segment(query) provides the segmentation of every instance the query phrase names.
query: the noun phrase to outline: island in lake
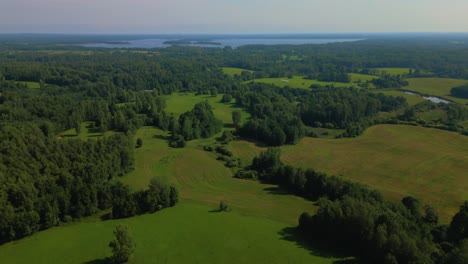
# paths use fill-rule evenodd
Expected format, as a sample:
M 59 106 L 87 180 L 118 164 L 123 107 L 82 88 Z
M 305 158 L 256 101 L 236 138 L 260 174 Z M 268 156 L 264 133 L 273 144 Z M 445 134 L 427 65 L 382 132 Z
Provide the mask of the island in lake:
M 163 42 L 163 44 L 170 45 L 214 45 L 218 46 L 222 45 L 222 43 L 210 41 L 208 40 L 193 40 L 182 39 L 178 40 L 170 40 Z

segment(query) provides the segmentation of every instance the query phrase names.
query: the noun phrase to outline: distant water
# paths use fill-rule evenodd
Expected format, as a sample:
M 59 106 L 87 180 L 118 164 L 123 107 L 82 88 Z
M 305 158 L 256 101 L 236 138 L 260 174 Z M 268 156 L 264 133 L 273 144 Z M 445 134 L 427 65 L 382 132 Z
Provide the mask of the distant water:
M 423 98 L 430 101 L 434 103 L 442 103 L 447 104 L 451 103 L 450 101 L 442 99 L 437 97 L 427 96 L 423 96 Z
M 271 39 L 265 38 L 231 38 L 233 39 L 224 38 L 222 39 L 211 39 L 208 41 L 219 43 L 222 45 L 193 44 L 189 45 L 182 45 L 185 46 L 210 47 L 222 48 L 228 46 L 235 48 L 247 45 L 292 45 L 315 44 L 323 44 L 341 42 L 350 42 L 362 40 L 363 39 L 321 39 L 305 38 L 301 39 L 295 38 L 288 39 L 288 38 Z M 171 46 L 172 45 L 162 44 L 166 41 L 175 39 L 141 39 L 139 40 L 131 40 L 120 43 L 97 43 L 79 44 L 79 46 L 99 48 L 162 48 Z

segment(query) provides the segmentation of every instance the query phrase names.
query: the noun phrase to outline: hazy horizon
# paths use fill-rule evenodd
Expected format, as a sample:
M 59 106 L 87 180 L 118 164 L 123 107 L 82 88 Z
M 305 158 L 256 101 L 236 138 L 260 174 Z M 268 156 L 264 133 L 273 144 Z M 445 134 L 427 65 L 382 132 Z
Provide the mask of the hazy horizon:
M 468 7 L 468 2 L 461 0 L 448 0 L 444 2 L 433 0 L 416 0 L 409 2 L 402 0 L 379 2 L 372 0 L 345 1 L 341 0 L 291 0 L 287 2 L 278 0 L 239 0 L 235 2 L 208 0 L 176 0 L 168 1 L 136 0 L 132 1 L 124 0 L 5 0 L 0 3 L 0 33 L 43 33 L 66 34 L 276 34 L 339 33 L 443 33 L 447 32 L 462 33 L 468 32 L 468 17 L 464 14 Z

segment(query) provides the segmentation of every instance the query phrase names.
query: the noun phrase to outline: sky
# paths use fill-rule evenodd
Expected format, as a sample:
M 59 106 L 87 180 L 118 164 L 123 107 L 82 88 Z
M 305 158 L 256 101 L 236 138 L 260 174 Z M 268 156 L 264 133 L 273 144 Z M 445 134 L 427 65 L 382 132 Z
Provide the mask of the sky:
M 266 33 L 353 33 L 376 32 L 468 32 L 468 0 L 306 0 L 0 0 L 0 33 L 19 33 L 128 34 L 243 34 Z

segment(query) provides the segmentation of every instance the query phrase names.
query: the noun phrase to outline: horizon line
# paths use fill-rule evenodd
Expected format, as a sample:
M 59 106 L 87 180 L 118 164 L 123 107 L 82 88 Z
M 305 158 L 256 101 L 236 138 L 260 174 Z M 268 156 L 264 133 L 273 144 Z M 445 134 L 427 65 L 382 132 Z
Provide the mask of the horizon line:
M 79 35 L 83 36 L 92 35 L 120 35 L 125 36 L 132 35 L 136 36 L 149 35 L 217 35 L 221 36 L 238 35 L 334 35 L 332 34 L 338 35 L 367 34 L 367 35 L 380 34 L 468 34 L 468 31 L 416 31 L 412 32 L 386 31 L 379 32 L 374 32 L 305 32 L 297 33 L 299 32 L 289 33 L 285 32 L 279 33 L 267 33 L 263 32 L 259 33 L 197 33 L 68 33 L 46 32 L 16 32 L 14 33 L 0 32 L 0 35 Z

